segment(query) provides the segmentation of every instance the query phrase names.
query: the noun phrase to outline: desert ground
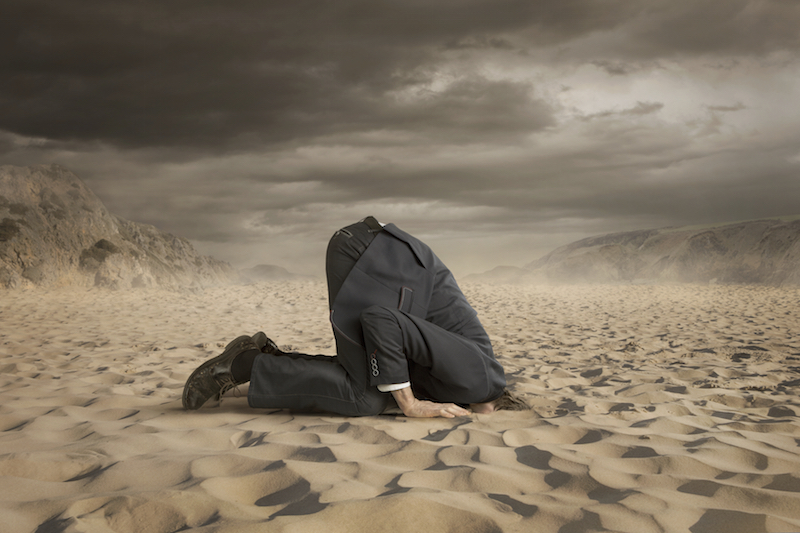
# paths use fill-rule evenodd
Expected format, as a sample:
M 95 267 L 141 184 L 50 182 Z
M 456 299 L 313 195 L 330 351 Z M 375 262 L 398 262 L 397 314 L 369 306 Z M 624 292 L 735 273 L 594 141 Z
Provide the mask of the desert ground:
M 282 349 L 334 355 L 324 282 L 292 281 L 181 291 L 138 290 L 118 291 L 78 288 L 0 291 L 0 515 L 4 532 L 171 532 L 187 530 L 214 532 L 521 532 L 556 533 L 610 532 L 777 533 L 800 531 L 800 288 L 708 285 L 546 286 L 461 284 L 493 340 L 511 387 L 525 396 L 533 410 L 444 419 L 409 419 L 395 413 L 363 418 L 250 409 L 244 389 L 194 413 L 182 410 L 181 391 L 190 372 L 236 336 L 264 330 Z

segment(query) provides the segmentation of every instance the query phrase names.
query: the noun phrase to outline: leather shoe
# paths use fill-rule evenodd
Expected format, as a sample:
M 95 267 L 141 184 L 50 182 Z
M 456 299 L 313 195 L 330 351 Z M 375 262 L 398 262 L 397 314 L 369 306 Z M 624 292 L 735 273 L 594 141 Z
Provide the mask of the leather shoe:
M 264 332 L 258 332 L 252 336 L 252 340 L 261 351 L 261 352 L 274 355 L 282 355 L 283 353 L 278 347 L 272 340 L 268 338 Z
M 222 394 L 242 383 L 236 383 L 231 372 L 231 364 L 238 355 L 249 350 L 261 349 L 251 337 L 246 335 L 238 337 L 228 344 L 222 354 L 205 362 L 192 373 L 185 384 L 182 399 L 183 407 L 188 410 L 197 410 L 212 398 L 219 400 Z

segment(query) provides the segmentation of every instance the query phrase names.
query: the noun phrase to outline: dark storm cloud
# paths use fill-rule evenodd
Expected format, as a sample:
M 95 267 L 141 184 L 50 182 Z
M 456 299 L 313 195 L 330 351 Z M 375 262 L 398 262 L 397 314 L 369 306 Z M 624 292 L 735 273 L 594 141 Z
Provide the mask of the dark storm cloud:
M 48 1 L 24 0 L 10 3 L 3 16 L 2 67 L 0 86 L 0 129 L 24 135 L 65 140 L 98 140 L 120 146 L 197 146 L 205 148 L 244 149 L 341 132 L 403 127 L 386 94 L 430 80 L 445 53 L 463 47 L 500 49 L 522 53 L 530 43 L 557 43 L 594 30 L 614 28 L 630 10 L 626 2 L 566 1 L 534 2 L 520 1 L 364 2 L 237 2 L 164 2 Z M 464 119 L 463 106 L 495 107 L 497 123 L 506 119 L 520 124 L 525 116 L 502 104 L 509 85 L 499 84 L 496 91 L 477 93 L 482 84 L 491 89 L 492 82 L 473 78 L 456 96 L 461 105 L 444 105 L 432 119 L 441 118 L 465 134 L 479 135 L 484 124 Z M 548 120 L 535 118 L 527 128 L 534 129 Z M 503 35 L 520 42 L 518 50 Z
M 0 86 L 0 129 L 28 136 L 65 140 L 97 140 L 120 146 L 193 146 L 216 150 L 249 149 L 344 132 L 405 128 L 415 130 L 423 116 L 444 135 L 452 134 L 475 140 L 504 124 L 508 136 L 533 131 L 551 122 L 542 103 L 522 95 L 519 88 L 473 77 L 436 100 L 408 108 L 391 101 L 391 92 L 429 81 L 448 50 L 487 48 L 518 55 L 536 46 L 563 44 L 594 33 L 613 32 L 622 36 L 622 43 L 592 53 L 634 55 L 655 58 L 680 52 L 757 52 L 798 47 L 798 7 L 797 2 L 726 0 L 700 2 L 552 1 L 328 2 L 169 2 L 43 1 L 19 0 L 4 8 Z M 610 72 L 622 74 L 633 68 L 616 59 L 595 60 Z M 481 118 L 481 110 L 494 111 L 494 125 Z
M 53 138 L 101 139 L 125 145 L 201 144 L 276 142 L 338 130 L 381 125 L 374 106 L 361 110 L 365 96 L 380 99 L 386 91 L 425 79 L 443 50 L 470 47 L 525 51 L 531 46 L 562 44 L 593 33 L 614 32 L 622 36 L 621 47 L 610 45 L 606 52 L 655 58 L 680 53 L 736 53 L 761 54 L 778 49 L 798 49 L 800 5 L 790 0 L 755 2 L 744 0 L 632 2 L 600 0 L 387 2 L 194 2 L 18 1 L 4 7 L 3 24 L 2 128 L 18 133 Z M 599 59 L 611 72 L 627 72 L 622 63 Z
M 596 232 L 796 213 L 800 136 L 796 114 L 800 3 L 792 0 L 509 0 L 208 1 L 6 0 L 0 16 L 0 161 L 21 164 L 58 162 L 78 172 L 117 215 L 153 224 L 244 260 L 255 243 L 270 239 L 269 259 L 292 261 L 311 253 L 291 246 L 370 212 L 432 235 L 471 236 L 496 252 L 508 245 L 522 258 L 526 235 L 546 235 L 547 244 Z
M 624 75 L 660 60 L 702 56 L 722 58 L 733 57 L 763 57 L 778 51 L 797 52 L 800 48 L 800 34 L 797 30 L 800 19 L 800 4 L 791 0 L 654 0 L 647 2 L 630 2 L 624 11 L 612 12 L 613 24 L 605 28 L 593 28 L 576 35 L 568 35 L 573 40 L 558 51 L 560 60 L 584 60 L 597 65 L 613 75 Z M 719 63 L 719 68 L 730 68 L 734 63 Z
M 470 36 L 478 20 L 480 30 L 497 31 L 518 27 L 533 14 L 519 2 L 440 4 L 349 2 L 249 2 L 232 7 L 222 2 L 142 2 L 122 4 L 105 2 L 29 2 L 13 4 L 4 19 L 4 54 L 0 106 L 0 128 L 20 134 L 58 139 L 100 140 L 123 146 L 160 146 L 167 145 L 249 147 L 344 131 L 384 127 L 395 118 L 380 102 L 386 92 L 426 80 L 438 46 Z
M 630 49 L 633 53 L 669 57 L 675 54 L 700 53 L 762 55 L 777 50 L 797 50 L 800 46 L 800 34 L 797 30 L 800 19 L 800 5 L 790 0 L 714 0 L 708 1 L 680 0 L 669 2 L 653 2 L 643 12 L 631 33 L 632 40 L 639 42 L 641 46 Z

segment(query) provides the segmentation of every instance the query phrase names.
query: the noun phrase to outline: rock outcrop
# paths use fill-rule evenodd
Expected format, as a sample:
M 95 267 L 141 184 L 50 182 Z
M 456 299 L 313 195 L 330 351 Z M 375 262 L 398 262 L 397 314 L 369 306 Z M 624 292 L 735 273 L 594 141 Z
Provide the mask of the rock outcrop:
M 695 228 L 670 228 L 612 234 L 587 238 L 559 248 L 525 267 L 539 279 L 558 282 L 671 282 L 788 285 L 800 285 L 800 216 L 750 221 L 713 227 Z
M 152 226 L 128 221 L 112 215 L 95 195 L 75 174 L 58 165 L 28 167 L 0 166 L 0 288 L 13 288 L 33 285 L 47 287 L 79 285 L 115 288 L 160 287 L 165 288 L 198 287 L 228 283 L 237 280 L 237 272 L 227 263 L 199 254 L 187 240 L 163 232 Z

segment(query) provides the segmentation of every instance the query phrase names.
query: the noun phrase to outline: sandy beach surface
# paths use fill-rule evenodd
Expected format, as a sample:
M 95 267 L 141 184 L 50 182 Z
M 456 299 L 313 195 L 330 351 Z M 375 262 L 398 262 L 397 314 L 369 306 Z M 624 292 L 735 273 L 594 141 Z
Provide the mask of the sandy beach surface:
M 6 532 L 171 532 L 189 530 L 216 532 L 535 532 L 539 533 L 626 532 L 758 533 L 800 531 L 800 288 L 707 286 L 531 286 L 463 284 L 463 288 L 490 333 L 513 388 L 524 394 L 534 409 L 451 419 L 414 420 L 391 414 L 361 418 L 249 409 L 244 390 L 196 413 L 181 409 L 181 391 L 190 372 L 237 335 L 263 330 L 284 349 L 334 354 L 324 282 L 292 281 L 189 291 L 20 290 L 0 292 L 0 529 Z

